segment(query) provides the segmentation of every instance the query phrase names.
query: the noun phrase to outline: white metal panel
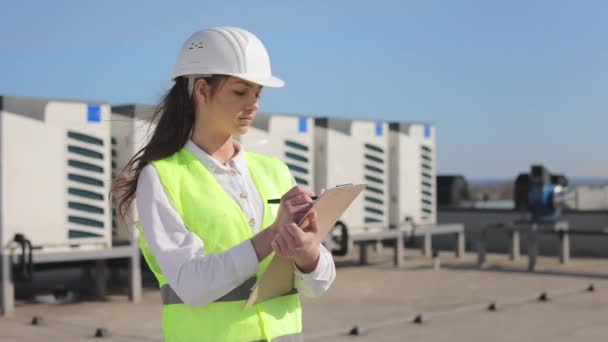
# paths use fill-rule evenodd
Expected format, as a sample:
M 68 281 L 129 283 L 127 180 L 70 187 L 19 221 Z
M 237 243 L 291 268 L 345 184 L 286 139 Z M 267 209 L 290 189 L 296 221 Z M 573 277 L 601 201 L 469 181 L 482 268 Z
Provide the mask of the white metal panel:
M 89 104 L 80 102 L 49 101 L 45 106 L 41 120 L 32 119 L 35 115 L 2 111 L 2 118 L 2 204 L 3 208 L 2 227 L 3 240 L 8 243 L 16 233 L 23 233 L 36 246 L 44 247 L 40 252 L 77 245 L 94 245 L 100 248 L 111 246 L 109 225 L 110 209 L 107 197 L 110 183 L 108 105 L 94 105 L 95 117 L 90 121 Z M 70 178 L 69 173 L 94 179 L 104 185 L 94 186 L 87 184 L 84 189 Z M 70 132 L 83 135 L 102 143 L 93 145 L 69 138 Z M 75 195 L 75 190 L 100 194 L 101 198 L 93 199 Z M 93 168 L 98 172 L 82 171 L 82 167 Z
M 50 101 L 47 106 L 45 112 L 45 121 L 47 125 L 61 127 L 63 131 L 63 160 L 67 160 L 65 164 L 63 179 L 63 191 L 67 194 L 66 223 L 68 227 L 68 239 L 66 243 L 73 244 L 99 244 L 100 248 L 111 247 L 111 208 L 108 196 L 111 185 L 110 142 L 110 111 L 108 105 L 92 105 L 99 108 L 98 118 L 90 118 L 91 105 L 84 102 L 70 102 Z M 70 189 L 81 189 L 82 182 L 70 179 L 70 175 L 84 176 L 99 181 L 96 193 L 102 195 L 102 199 L 87 199 L 87 203 L 83 203 L 83 197 L 69 193 Z M 71 150 L 70 147 L 78 147 L 86 149 L 86 151 Z M 90 201 L 95 201 L 96 205 L 90 205 Z M 102 235 L 99 237 L 93 237 L 88 235 Z
M 369 223 L 388 223 L 388 125 L 384 122 L 361 120 L 351 120 L 319 119 L 316 126 L 317 134 L 316 142 L 319 155 L 315 169 L 320 182 L 319 187 L 331 187 L 342 184 L 349 183 L 357 184 L 364 183 L 369 186 L 360 197 L 356 199 L 340 220 L 350 228 L 362 227 Z M 327 124 L 323 128 L 322 120 L 327 120 Z
M 564 203 L 566 208 L 576 210 L 608 210 L 608 185 L 601 186 L 597 185 L 597 186 L 580 185 L 578 186 L 566 188 L 559 196 L 559 200 Z
M 133 144 L 130 143 L 134 135 L 134 119 L 129 116 L 119 114 L 112 112 L 111 116 L 112 120 L 112 171 L 112 178 L 114 182 L 135 152 Z M 125 243 L 131 241 L 131 235 L 128 229 L 129 225 L 117 218 L 117 209 L 113 198 L 112 229 L 112 237 L 115 244 Z M 128 216 L 133 217 L 133 220 L 137 219 L 135 205 L 132 205 L 127 212 Z
M 148 105 L 134 105 L 126 105 L 125 107 L 131 107 L 132 112 L 129 115 L 112 111 L 112 126 L 113 173 L 112 178 L 115 179 L 135 154 L 144 147 L 151 137 L 156 126 L 151 122 L 155 107 Z M 127 212 L 127 216 L 124 221 L 118 218 L 116 214 L 116 208 L 113 209 L 112 225 L 113 235 L 113 240 L 115 244 L 127 243 L 132 240 L 136 231 L 135 223 L 138 219 L 136 204 L 135 200 Z
M 243 144 L 245 150 L 265 155 L 275 156 L 285 162 L 288 166 L 297 183 L 310 189 L 315 190 L 314 170 L 313 165 L 314 159 L 313 138 L 314 119 L 310 117 L 291 115 L 259 113 L 254 122 L 247 133 L 236 138 Z
M 7 112 L 2 112 L 3 123 L 2 128 L 2 210 L 3 214 L 2 231 L 6 243 L 12 240 L 13 236 L 17 233 L 25 234 L 35 245 L 41 244 L 58 245 L 66 241 L 66 220 L 65 167 L 63 131 L 60 127 L 47 126 L 41 121 Z
M 391 226 L 399 225 L 407 221 L 416 224 L 436 224 L 436 174 L 435 129 L 433 125 L 421 123 L 398 123 L 391 127 L 391 158 L 392 162 L 391 169 L 391 207 L 390 222 Z
M 608 186 L 577 186 L 576 189 L 576 204 L 575 209 L 580 210 L 608 210 Z

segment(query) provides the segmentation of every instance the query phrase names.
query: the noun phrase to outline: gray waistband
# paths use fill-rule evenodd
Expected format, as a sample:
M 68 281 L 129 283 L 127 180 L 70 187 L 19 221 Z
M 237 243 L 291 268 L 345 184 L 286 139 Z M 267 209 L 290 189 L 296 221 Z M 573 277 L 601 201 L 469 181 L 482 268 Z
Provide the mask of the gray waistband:
M 252 277 L 247 280 L 227 294 L 220 298 L 214 301 L 215 302 L 237 301 L 242 300 L 247 300 L 251 294 L 251 290 L 257 281 L 257 277 Z M 161 300 L 164 305 L 177 304 L 183 304 L 183 302 L 171 287 L 167 284 L 160 287 Z M 294 288 L 289 292 L 284 295 L 289 295 L 297 293 L 297 290 Z
M 295 333 L 297 334 L 293 334 L 276 337 L 271 341 L 273 342 L 299 342 L 303 341 L 303 335 L 300 333 Z M 257 341 L 251 341 L 254 342 L 270 342 L 267 340 L 259 340 Z

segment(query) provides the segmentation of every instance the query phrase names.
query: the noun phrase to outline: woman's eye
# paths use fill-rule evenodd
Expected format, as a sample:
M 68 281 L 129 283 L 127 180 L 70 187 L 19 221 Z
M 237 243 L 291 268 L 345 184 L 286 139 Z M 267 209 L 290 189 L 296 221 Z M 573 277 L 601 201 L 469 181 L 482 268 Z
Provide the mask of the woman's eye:
M 243 96 L 247 93 L 244 91 L 237 91 L 235 90 L 233 91 L 235 95 L 239 96 Z

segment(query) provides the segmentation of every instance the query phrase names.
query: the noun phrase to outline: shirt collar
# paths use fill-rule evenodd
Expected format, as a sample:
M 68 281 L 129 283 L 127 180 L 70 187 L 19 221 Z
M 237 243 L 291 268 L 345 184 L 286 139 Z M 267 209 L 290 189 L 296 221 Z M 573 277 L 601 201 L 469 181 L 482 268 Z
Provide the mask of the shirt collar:
M 188 140 L 184 147 L 187 150 L 196 156 L 199 161 L 212 173 L 221 172 L 229 172 L 233 167 L 238 173 L 242 174 L 248 168 L 246 162 L 244 149 L 240 143 L 234 140 L 233 143 L 238 150 L 237 154 L 223 165 L 195 144 L 192 140 Z

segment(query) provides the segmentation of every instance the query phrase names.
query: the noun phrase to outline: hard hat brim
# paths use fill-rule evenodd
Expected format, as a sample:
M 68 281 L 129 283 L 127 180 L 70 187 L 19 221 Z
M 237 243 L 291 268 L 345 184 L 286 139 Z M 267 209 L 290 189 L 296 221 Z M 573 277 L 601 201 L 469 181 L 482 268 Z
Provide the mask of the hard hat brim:
M 276 88 L 280 88 L 286 85 L 284 81 L 274 76 L 265 76 L 257 77 L 254 75 L 235 73 L 229 73 L 226 75 L 237 77 L 250 82 L 266 87 Z

